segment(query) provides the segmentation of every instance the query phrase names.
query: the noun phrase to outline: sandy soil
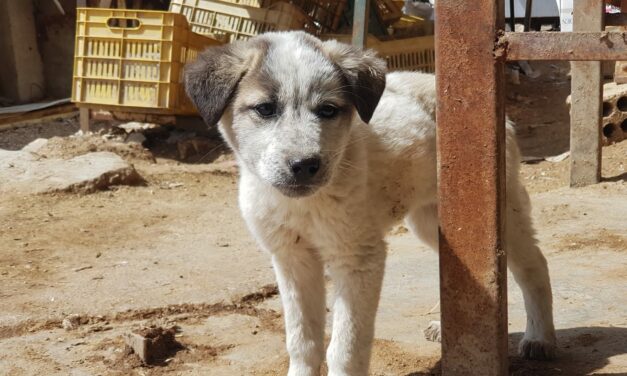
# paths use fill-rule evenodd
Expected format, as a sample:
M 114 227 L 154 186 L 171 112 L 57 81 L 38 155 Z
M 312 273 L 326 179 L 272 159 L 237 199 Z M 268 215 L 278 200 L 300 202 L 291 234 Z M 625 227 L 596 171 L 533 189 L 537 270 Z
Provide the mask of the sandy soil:
M 51 140 L 44 153 L 50 156 L 70 157 L 91 150 L 112 150 L 132 162 L 147 182 L 143 187 L 120 187 L 88 195 L 62 194 L 0 197 L 0 297 L 0 375 L 284 375 L 287 366 L 281 310 L 268 257 L 257 249 L 239 216 L 236 199 L 237 170 L 231 158 L 216 140 L 208 140 L 204 150 L 181 162 L 174 147 L 165 145 L 161 134 L 149 137 L 149 148 L 103 140 L 100 134 L 81 138 L 59 138 Z M 510 307 L 510 370 L 513 375 L 627 374 L 627 308 L 623 300 L 627 285 L 627 232 L 624 218 L 627 211 L 625 173 L 627 142 L 604 148 L 604 183 L 578 190 L 567 188 L 569 160 L 522 165 L 522 175 L 531 193 L 539 237 L 554 272 L 556 312 L 561 356 L 554 362 L 523 362 L 513 351 L 525 322 L 520 294 L 511 286 Z M 420 330 L 437 317 L 437 255 L 416 244 L 402 227 L 390 236 L 391 248 L 372 361 L 372 375 L 439 375 L 439 345 L 422 340 Z M 517 124 L 524 155 L 539 157 L 559 155 L 568 149 L 567 76 L 563 65 L 544 64 L 542 78 L 509 88 L 508 111 Z M 145 366 L 124 348 L 123 334 L 147 325 L 176 326 L 179 347 L 157 366 Z M 67 136 L 76 132 L 76 121 L 65 121 L 0 133 L 0 147 L 15 150 L 38 137 Z M 71 314 L 79 314 L 77 330 L 63 330 L 61 321 Z

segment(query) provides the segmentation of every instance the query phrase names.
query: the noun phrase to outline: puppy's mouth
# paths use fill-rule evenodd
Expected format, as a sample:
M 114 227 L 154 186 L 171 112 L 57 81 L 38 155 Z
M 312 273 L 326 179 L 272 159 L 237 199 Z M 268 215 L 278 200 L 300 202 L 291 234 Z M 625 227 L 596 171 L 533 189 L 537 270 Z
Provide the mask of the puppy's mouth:
M 317 172 L 315 176 L 312 176 L 305 179 L 301 176 L 300 177 L 292 175 L 284 174 L 281 178 L 273 181 L 271 180 L 268 182 L 283 195 L 290 198 L 302 198 L 313 195 L 328 183 L 330 177 L 326 168 L 322 168 Z
M 300 198 L 310 196 L 314 194 L 320 187 L 320 185 L 314 184 L 303 185 L 293 184 L 274 184 L 273 186 L 278 190 L 284 195 L 291 198 Z

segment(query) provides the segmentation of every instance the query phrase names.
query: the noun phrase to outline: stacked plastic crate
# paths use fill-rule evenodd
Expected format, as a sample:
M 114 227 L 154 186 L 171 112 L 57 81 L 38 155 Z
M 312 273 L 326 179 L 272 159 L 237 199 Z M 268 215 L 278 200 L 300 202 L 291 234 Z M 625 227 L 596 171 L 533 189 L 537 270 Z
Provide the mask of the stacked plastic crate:
M 195 110 L 185 93 L 182 82 L 183 67 L 186 63 L 195 59 L 199 52 L 207 47 L 222 44 L 211 38 L 192 32 L 184 16 L 168 12 L 96 8 L 78 8 L 77 17 L 72 99 L 80 106 L 95 109 L 115 109 L 124 111 L 163 114 L 194 114 Z

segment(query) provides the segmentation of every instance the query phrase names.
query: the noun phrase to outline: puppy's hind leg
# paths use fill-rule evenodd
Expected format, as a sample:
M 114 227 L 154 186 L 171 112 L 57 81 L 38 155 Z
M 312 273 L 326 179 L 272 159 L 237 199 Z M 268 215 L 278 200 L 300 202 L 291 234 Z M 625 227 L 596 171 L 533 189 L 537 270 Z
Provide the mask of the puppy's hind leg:
M 438 220 L 437 203 L 432 203 L 416 208 L 410 213 L 406 219 L 406 224 L 420 240 L 435 251 L 438 251 Z M 441 342 L 441 325 L 440 321 L 431 321 L 428 326 L 423 332 L 426 339 L 433 342 Z
M 324 330 L 326 309 L 324 280 L 322 263 L 315 250 L 296 245 L 292 248 L 273 252 L 272 260 L 279 287 L 285 318 L 286 342 L 290 360 L 288 376 L 319 376 L 321 363 L 324 357 Z
M 508 181 L 507 194 L 505 241 L 508 266 L 522 291 L 527 315 L 527 327 L 523 338 L 519 345 L 519 354 L 525 358 L 534 359 L 552 359 L 555 354 L 556 341 L 552 309 L 552 296 L 550 279 L 547 263 L 538 246 L 535 238 L 531 220 L 529 198 L 525 189 L 517 180 L 512 179 Z
M 406 219 L 406 223 L 414 235 L 418 237 L 423 243 L 433 249 L 434 251 L 438 251 L 438 216 L 437 203 L 432 203 L 417 208 L 410 212 Z

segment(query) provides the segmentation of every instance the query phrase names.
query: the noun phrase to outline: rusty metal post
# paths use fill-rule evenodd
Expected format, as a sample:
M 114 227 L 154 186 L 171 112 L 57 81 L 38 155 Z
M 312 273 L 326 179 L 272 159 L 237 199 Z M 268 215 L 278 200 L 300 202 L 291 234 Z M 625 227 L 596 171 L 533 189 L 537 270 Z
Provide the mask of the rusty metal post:
M 437 0 L 436 5 L 436 64 L 439 174 L 440 266 L 442 335 L 442 375 L 507 375 L 507 345 L 506 260 L 503 242 L 505 144 L 504 133 L 504 62 L 494 58 L 496 32 L 504 27 L 504 11 L 503 0 Z
M 600 181 L 601 173 L 601 148 L 602 94 L 603 90 L 602 79 L 601 62 L 597 61 L 571 62 L 571 119 L 570 142 L 571 159 L 570 170 L 570 184 L 573 188 L 594 184 Z M 579 0 L 574 3 L 573 24 L 574 31 L 603 31 L 603 24 L 604 2 L 600 0 Z
M 352 38 L 352 45 L 359 48 L 365 48 L 366 46 L 368 29 L 369 7 L 369 0 L 354 0 L 354 8 Z

